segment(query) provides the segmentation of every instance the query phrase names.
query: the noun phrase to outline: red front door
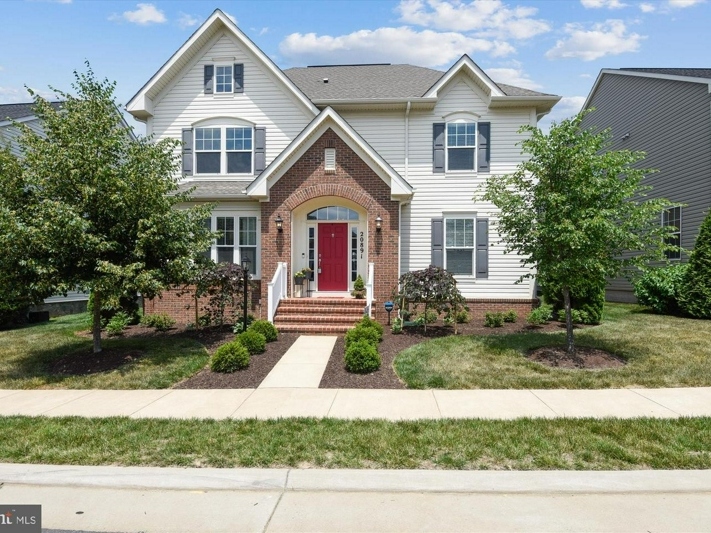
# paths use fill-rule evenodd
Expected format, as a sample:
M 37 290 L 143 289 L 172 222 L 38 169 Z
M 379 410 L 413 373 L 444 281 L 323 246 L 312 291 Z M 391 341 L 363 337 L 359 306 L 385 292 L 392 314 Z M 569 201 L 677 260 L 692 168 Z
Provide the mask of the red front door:
M 318 266 L 320 270 L 318 274 L 318 291 L 348 291 L 348 255 L 347 250 L 348 238 L 348 223 L 319 223 L 318 228 Z

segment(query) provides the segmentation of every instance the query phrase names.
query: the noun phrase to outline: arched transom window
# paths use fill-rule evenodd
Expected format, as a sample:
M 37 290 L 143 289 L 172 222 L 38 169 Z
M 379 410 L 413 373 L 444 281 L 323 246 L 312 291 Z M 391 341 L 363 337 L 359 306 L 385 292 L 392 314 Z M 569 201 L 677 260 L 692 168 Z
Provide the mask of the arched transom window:
M 359 220 L 359 216 L 357 212 L 349 208 L 337 206 L 329 206 L 320 208 L 308 213 L 307 220 L 328 221 L 340 221 Z

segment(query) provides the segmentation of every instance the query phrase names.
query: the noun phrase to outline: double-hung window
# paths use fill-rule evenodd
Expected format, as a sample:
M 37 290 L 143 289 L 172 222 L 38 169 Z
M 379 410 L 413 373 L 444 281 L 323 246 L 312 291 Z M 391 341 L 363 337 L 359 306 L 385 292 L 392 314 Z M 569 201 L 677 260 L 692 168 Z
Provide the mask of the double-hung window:
M 234 255 L 235 241 L 235 217 L 222 217 L 218 216 L 216 219 L 216 226 L 218 234 L 219 234 L 216 241 L 217 255 L 216 263 L 233 263 L 235 259 Z
M 215 94 L 224 94 L 233 92 L 233 65 L 217 65 L 215 68 Z
M 257 217 L 239 217 L 239 240 L 240 262 L 246 259 L 250 261 L 250 272 L 254 274 L 258 272 L 257 257 Z
M 254 276 L 259 276 L 258 237 L 257 216 L 215 216 L 214 221 L 214 226 L 218 235 L 213 244 L 214 252 L 210 251 L 208 257 L 213 257 L 217 263 L 234 263 L 241 264 L 244 259 L 250 260 L 250 273 Z
M 216 126 L 214 127 L 198 127 L 194 129 L 195 146 L 194 147 L 196 164 L 195 169 L 196 174 L 252 174 L 253 162 L 253 127 Z
M 674 228 L 672 232 L 665 240 L 666 244 L 674 246 L 680 246 L 681 240 L 681 207 L 679 206 L 666 209 L 662 212 L 662 227 L 672 227 Z M 677 250 L 669 250 L 665 251 L 666 258 L 672 260 L 677 260 L 681 259 L 681 252 L 678 248 Z
M 445 266 L 448 271 L 453 274 L 466 275 L 474 275 L 475 226 L 475 222 L 474 218 L 463 218 L 445 218 Z
M 447 171 L 474 171 L 476 162 L 476 122 L 458 122 L 447 122 L 446 148 L 447 162 Z

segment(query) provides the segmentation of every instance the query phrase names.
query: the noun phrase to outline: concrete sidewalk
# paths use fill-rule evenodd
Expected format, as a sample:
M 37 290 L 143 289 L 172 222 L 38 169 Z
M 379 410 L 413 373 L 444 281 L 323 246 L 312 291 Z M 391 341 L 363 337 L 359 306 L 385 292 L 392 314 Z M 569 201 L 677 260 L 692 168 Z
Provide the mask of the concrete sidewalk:
M 659 531 L 711 531 L 711 471 L 650 471 L 604 472 L 544 471 L 529 472 L 248 469 L 194 469 L 126 467 L 88 467 L 0 464 L 2 502 L 42 504 L 42 527 L 66 530 L 179 532 L 212 531 Z
M 711 416 L 711 387 L 695 388 L 573 390 L 378 390 L 356 389 L 280 388 L 250 389 L 172 390 L 0 390 L 0 415 L 109 417 L 114 416 L 129 416 L 133 418 L 199 418 L 226 419 L 298 417 L 404 420 L 458 418 L 509 419 L 525 417 L 538 418 L 573 417 L 607 417 L 630 418 L 644 417 L 675 418 L 683 416 Z

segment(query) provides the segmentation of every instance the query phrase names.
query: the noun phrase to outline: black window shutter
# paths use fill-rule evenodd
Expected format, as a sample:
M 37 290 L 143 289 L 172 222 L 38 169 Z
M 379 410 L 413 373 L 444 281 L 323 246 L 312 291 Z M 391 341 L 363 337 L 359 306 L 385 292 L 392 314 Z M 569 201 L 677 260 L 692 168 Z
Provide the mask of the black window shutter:
M 182 170 L 184 175 L 193 175 L 193 130 L 190 128 L 184 128 L 182 131 L 182 142 L 183 146 L 182 151 Z
M 433 173 L 445 173 L 445 123 L 433 123 Z
M 478 125 L 478 171 L 488 173 L 490 170 L 490 152 L 491 144 L 490 140 L 491 124 L 490 122 L 480 122 Z
M 213 85 L 214 65 L 204 65 L 204 94 L 213 94 Z
M 443 218 L 433 218 L 431 221 L 431 265 L 442 268 L 444 267 L 444 227 Z
M 488 218 L 476 218 L 476 278 L 488 278 Z
M 234 64 L 233 68 L 234 88 L 234 93 L 244 93 L 244 64 Z
M 265 169 L 266 165 L 266 128 L 262 127 L 255 127 L 254 158 L 254 172 L 256 176 Z

